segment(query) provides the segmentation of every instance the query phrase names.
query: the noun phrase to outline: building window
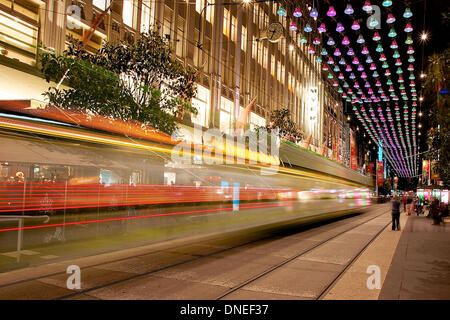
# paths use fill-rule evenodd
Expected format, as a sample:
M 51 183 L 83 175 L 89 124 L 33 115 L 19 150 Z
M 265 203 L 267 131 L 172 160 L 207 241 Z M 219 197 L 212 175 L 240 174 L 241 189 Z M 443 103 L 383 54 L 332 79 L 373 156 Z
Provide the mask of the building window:
M 227 37 L 231 36 L 230 35 L 230 12 L 229 10 L 225 8 L 224 11 L 223 29 L 223 34 Z
M 149 32 L 151 21 L 151 12 L 150 8 L 151 4 L 150 0 L 143 0 L 142 4 L 141 17 L 141 32 L 147 33 L 148 32 Z
M 252 112 L 250 114 L 250 130 L 254 130 L 255 128 L 264 127 L 266 126 L 266 119 Z
M 263 48 L 263 66 L 266 70 L 268 66 L 268 49 L 265 45 Z
M 110 4 L 110 0 L 93 0 L 93 6 L 97 7 L 98 9 L 105 10 Z
M 233 102 L 223 97 L 221 97 L 220 116 L 220 131 L 227 133 L 230 131 L 231 123 L 231 116 L 233 108 Z
M 237 41 L 237 21 L 236 17 L 232 16 L 231 17 L 231 40 L 235 42 Z
M 275 65 L 276 61 L 275 60 L 275 56 L 273 55 L 271 55 L 271 75 L 274 76 L 275 76 Z
M 256 60 L 257 58 L 257 53 L 258 41 L 257 43 L 256 39 L 254 35 L 252 38 L 252 58 Z
M 192 115 L 191 117 L 192 123 L 200 125 L 206 127 L 208 126 L 209 102 L 209 97 L 210 93 L 209 89 L 199 85 L 197 85 L 197 97 L 192 99 L 192 105 L 196 108 L 198 112 L 196 116 Z
M 133 21 L 134 5 L 133 0 L 123 0 L 123 13 L 122 17 L 123 19 L 123 23 L 130 27 L 133 27 Z
M 247 28 L 244 26 L 242 26 L 241 43 L 241 48 L 245 53 L 247 46 Z

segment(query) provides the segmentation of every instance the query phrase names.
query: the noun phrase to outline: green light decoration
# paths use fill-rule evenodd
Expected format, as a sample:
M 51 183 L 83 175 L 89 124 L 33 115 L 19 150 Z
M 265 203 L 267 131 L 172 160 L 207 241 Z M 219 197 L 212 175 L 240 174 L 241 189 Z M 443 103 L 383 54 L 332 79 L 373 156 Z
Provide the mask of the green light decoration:
M 376 28 L 374 27 L 378 26 L 379 22 L 375 17 L 371 16 L 369 20 L 369 26 L 372 28 Z
M 316 63 L 322 63 L 322 58 L 319 56 L 317 56 L 316 61 L 315 59 Z
M 387 82 L 387 86 L 388 84 L 389 86 L 393 84 L 391 79 L 390 78 Z
M 386 62 L 384 62 L 382 66 L 382 68 L 386 68 L 385 69 L 389 67 L 388 63 Z
M 411 8 L 406 8 L 404 13 L 403 16 L 404 18 L 408 19 L 412 17 L 413 15 L 410 9 Z
M 377 48 L 376 49 L 377 52 L 383 52 L 383 48 L 381 44 L 378 44 Z
M 393 58 L 400 58 L 400 54 L 398 50 L 395 50 L 393 56 Z
M 411 35 L 409 34 L 407 37 L 406 41 L 405 39 L 405 44 L 409 44 L 407 45 L 413 44 L 413 40 Z
M 306 39 L 305 35 L 302 35 L 300 41 L 300 43 L 304 43 L 303 44 L 307 43 L 307 39 Z
M 415 75 L 413 74 L 412 73 L 409 77 L 409 80 L 414 80 L 415 79 Z
M 383 6 L 386 7 L 390 7 L 392 5 L 392 1 L 390 0 L 384 0 L 382 3 Z
M 396 72 L 398 74 L 402 74 L 403 72 L 401 68 L 399 67 Z
M 415 59 L 411 54 L 408 59 L 408 62 L 411 63 L 415 62 Z
M 340 87 L 339 86 L 338 93 L 342 94 L 340 93 L 343 93 L 343 89 Z
M 329 78 L 327 79 L 333 79 L 333 77 L 332 73 L 329 73 L 327 77 Z
M 397 36 L 397 34 L 394 28 L 391 28 L 388 34 L 388 36 L 392 38 Z

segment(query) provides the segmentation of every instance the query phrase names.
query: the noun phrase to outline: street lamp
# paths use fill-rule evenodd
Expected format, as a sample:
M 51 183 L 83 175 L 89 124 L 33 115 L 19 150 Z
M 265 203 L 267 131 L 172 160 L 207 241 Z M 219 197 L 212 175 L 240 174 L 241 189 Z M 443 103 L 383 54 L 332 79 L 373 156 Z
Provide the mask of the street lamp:
M 242 0 L 239 2 L 229 2 L 211 3 L 207 2 L 200 12 L 199 22 L 198 27 L 199 32 L 198 35 L 197 47 L 202 50 L 203 45 L 200 42 L 201 34 L 202 16 L 207 7 L 212 6 L 221 6 L 236 5 L 247 4 L 254 3 L 252 4 L 268 2 L 273 2 L 276 0 Z

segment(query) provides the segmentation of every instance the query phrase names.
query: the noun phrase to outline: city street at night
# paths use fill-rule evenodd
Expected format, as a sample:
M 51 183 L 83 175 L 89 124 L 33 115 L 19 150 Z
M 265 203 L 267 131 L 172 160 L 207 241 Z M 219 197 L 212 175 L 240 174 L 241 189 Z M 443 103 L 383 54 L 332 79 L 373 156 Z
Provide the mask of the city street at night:
M 440 0 L 250 0 L 210 2 L 206 0 L 0 0 L 0 301 L 22 300 L 110 300 L 142 300 L 169 319 L 233 318 L 272 319 L 287 318 L 306 307 L 335 316 L 355 306 L 384 309 L 389 301 L 450 301 L 450 220 L 448 204 L 450 181 L 450 118 L 448 93 L 450 5 Z M 420 309 L 444 310 L 449 305 L 422 305 Z M 377 305 L 366 305 L 361 301 L 378 300 Z M 109 312 L 122 307 L 110 304 Z

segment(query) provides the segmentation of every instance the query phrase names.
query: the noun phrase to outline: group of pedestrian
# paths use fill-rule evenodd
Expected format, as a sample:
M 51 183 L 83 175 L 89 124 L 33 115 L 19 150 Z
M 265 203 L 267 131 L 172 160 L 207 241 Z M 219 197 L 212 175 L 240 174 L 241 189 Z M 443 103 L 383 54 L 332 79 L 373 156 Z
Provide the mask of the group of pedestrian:
M 403 212 L 407 212 L 408 215 L 415 213 L 419 216 L 420 214 L 424 213 L 424 206 L 428 203 L 426 202 L 423 203 L 418 197 L 408 197 L 405 195 L 400 199 L 396 192 L 392 201 L 392 230 L 400 230 L 400 209 L 403 204 Z M 427 218 L 433 218 L 433 225 L 438 225 L 442 222 L 442 218 L 449 216 L 448 204 L 441 202 L 437 198 L 433 198 L 430 205 L 428 206 L 429 212 Z

